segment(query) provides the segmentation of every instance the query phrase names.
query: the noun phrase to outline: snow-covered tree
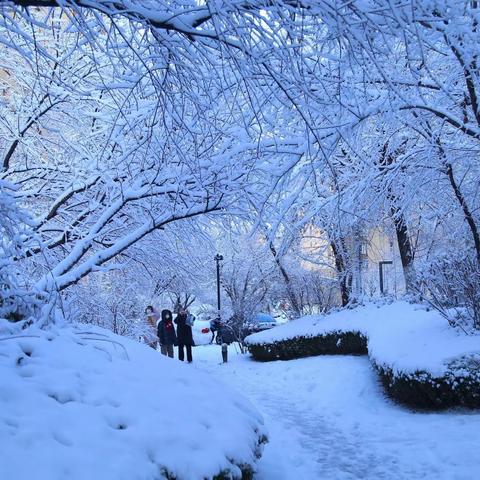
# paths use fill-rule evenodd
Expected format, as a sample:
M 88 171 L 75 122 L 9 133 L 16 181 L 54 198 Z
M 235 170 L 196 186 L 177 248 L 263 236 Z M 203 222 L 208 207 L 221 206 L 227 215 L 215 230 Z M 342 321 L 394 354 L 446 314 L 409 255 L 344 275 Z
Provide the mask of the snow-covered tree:
M 20 320 L 29 316 L 32 312 L 35 301 L 29 289 L 16 265 L 15 259 L 24 252 L 32 240 L 31 220 L 27 213 L 19 207 L 14 197 L 15 187 L 0 178 L 0 318 L 9 318 L 13 320 Z

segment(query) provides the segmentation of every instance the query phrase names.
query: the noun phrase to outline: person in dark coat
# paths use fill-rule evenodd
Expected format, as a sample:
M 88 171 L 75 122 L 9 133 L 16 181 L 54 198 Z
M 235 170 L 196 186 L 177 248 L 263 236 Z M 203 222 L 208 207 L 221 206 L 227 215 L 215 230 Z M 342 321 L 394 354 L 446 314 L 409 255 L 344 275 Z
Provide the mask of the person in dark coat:
M 177 327 L 178 354 L 179 361 L 184 361 L 184 346 L 187 353 L 187 360 L 190 364 L 192 361 L 192 347 L 194 344 L 193 339 L 192 330 L 191 326 L 187 324 L 187 312 L 184 310 L 180 310 L 175 320 Z
M 160 346 L 161 352 L 163 355 L 167 355 L 171 358 L 175 357 L 174 356 L 174 345 L 177 345 L 177 337 L 173 323 L 172 311 L 166 309 L 161 311 L 161 319 L 158 325 L 158 330 L 157 330 Z
M 210 323 L 210 330 L 212 334 L 212 337 L 210 343 L 213 343 L 215 336 L 215 334 L 216 332 L 218 337 L 221 325 L 221 322 L 219 318 L 218 317 L 216 318 L 211 320 Z

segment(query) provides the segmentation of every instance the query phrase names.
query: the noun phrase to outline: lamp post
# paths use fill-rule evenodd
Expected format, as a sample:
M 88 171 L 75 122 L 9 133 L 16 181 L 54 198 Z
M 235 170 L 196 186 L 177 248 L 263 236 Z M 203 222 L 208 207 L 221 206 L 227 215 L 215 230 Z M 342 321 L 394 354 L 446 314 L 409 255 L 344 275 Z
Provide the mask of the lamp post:
M 217 321 L 218 325 L 221 325 L 221 307 L 220 284 L 220 263 L 223 259 L 223 256 L 217 253 L 214 259 L 216 262 L 216 270 L 217 278 L 216 276 L 217 284 Z M 222 358 L 224 363 L 226 363 L 228 359 L 228 348 L 226 343 L 222 341 Z M 216 334 L 221 333 L 221 330 Z
M 380 261 L 379 264 L 379 272 L 380 290 L 380 294 L 383 295 L 385 293 L 384 288 L 384 275 L 385 275 L 383 267 L 386 265 L 391 265 L 394 263 L 391 261 Z
M 217 318 L 220 319 L 221 300 L 220 295 L 220 263 L 223 259 L 223 256 L 217 253 L 217 255 L 213 258 L 216 262 L 217 286 Z

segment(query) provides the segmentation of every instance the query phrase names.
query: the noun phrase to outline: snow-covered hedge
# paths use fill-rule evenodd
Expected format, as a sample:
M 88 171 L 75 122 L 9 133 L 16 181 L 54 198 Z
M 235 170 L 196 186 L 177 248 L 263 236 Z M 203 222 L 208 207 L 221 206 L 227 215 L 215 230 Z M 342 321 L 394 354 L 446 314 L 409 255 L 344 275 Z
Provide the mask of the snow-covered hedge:
M 246 337 L 245 343 L 253 357 L 257 360 L 265 361 L 281 359 L 285 360 L 309 356 L 329 354 L 367 354 L 367 338 L 368 334 L 363 323 L 356 321 L 355 313 L 360 309 L 353 310 L 342 310 L 326 316 L 312 315 L 303 317 L 271 329 L 260 332 Z
M 473 355 L 456 359 L 450 363 L 444 375 L 440 376 L 435 376 L 426 371 L 406 372 L 394 372 L 390 367 L 374 365 L 381 378 L 383 385 L 390 397 L 400 402 L 417 408 L 434 409 L 440 409 L 460 406 L 470 408 L 480 408 L 480 355 Z
M 33 327 L 16 331 L 19 326 L 0 320 L 0 478 L 22 480 L 37 478 L 53 480 L 64 478 L 71 480 L 100 479 L 104 480 L 167 479 L 250 479 L 266 439 L 262 418 L 249 401 L 190 364 L 167 358 L 147 347 L 95 327 L 53 328 L 46 332 Z
M 353 309 L 346 309 L 323 316 L 308 316 L 270 330 L 249 336 L 245 341 L 254 358 L 263 361 L 281 359 L 289 359 L 312 355 L 347 353 L 367 353 L 380 376 L 387 392 L 395 400 L 417 408 L 442 408 L 457 406 L 480 408 L 480 335 L 466 335 L 451 328 L 439 313 L 426 311 L 423 307 L 405 302 L 397 302 L 386 305 L 369 304 Z
M 335 331 L 331 332 L 310 336 L 298 336 L 288 339 L 276 341 L 271 343 L 267 342 L 263 343 L 249 343 L 248 346 L 250 352 L 255 359 L 260 361 L 283 360 L 287 360 L 317 355 L 340 354 L 367 354 L 367 339 L 361 332 L 355 331 L 350 332 Z

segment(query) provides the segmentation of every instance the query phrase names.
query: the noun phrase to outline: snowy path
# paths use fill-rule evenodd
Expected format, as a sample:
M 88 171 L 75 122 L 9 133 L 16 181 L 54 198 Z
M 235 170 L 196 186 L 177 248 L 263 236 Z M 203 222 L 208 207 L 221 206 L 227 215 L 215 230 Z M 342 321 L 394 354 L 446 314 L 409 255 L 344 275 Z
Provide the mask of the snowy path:
M 330 480 L 379 479 L 412 480 L 418 479 L 473 480 L 480 477 L 480 414 L 466 412 L 444 413 L 413 413 L 394 404 L 385 398 L 375 373 L 365 357 L 334 356 L 316 357 L 286 362 L 256 363 L 247 356 L 236 355 L 230 348 L 230 364 L 219 366 L 220 352 L 217 346 L 197 347 L 194 352 L 196 367 L 207 371 L 233 386 L 249 398 L 263 414 L 269 431 L 269 442 L 259 466 L 257 480 L 298 480 L 321 479 Z

